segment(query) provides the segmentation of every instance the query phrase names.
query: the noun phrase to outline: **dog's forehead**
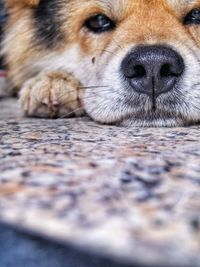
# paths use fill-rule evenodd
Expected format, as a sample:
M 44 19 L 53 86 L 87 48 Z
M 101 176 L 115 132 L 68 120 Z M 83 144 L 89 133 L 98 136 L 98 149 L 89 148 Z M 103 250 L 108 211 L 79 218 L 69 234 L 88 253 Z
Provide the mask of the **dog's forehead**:
M 177 8 L 187 8 L 200 4 L 200 0 L 180 0 L 182 1 L 178 0 L 166 0 L 166 1 L 168 4 L 176 9 Z
M 130 0 L 95 0 L 95 2 L 106 9 L 109 9 L 111 11 L 115 11 L 113 12 L 121 10 L 122 12 L 129 4 L 130 6 Z M 132 3 L 133 5 L 135 1 L 136 2 L 138 1 L 136 0 L 136 1 L 133 0 Z
M 190 8 L 191 7 L 199 4 L 200 6 L 200 0 L 96 0 L 94 1 L 106 8 L 117 10 L 125 8 L 128 6 L 129 7 L 137 5 L 137 4 L 141 6 L 142 4 L 145 5 L 159 5 L 163 3 L 163 5 L 167 5 L 166 4 L 176 9 Z

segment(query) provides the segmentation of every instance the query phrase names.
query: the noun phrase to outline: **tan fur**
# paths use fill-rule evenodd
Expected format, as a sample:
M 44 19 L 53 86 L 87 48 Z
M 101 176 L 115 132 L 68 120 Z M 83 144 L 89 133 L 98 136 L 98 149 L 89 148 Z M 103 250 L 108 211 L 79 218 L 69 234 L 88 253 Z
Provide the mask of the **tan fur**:
M 50 118 L 59 117 L 65 117 L 68 113 L 68 117 L 73 114 L 80 115 L 84 112 L 81 107 L 79 92 L 80 92 L 81 84 L 70 75 L 65 73 L 59 72 L 52 72 L 44 73 L 43 72 L 33 78 L 28 80 L 23 86 L 20 92 L 20 100 L 24 110 L 27 116 L 50 117 Z
M 199 51 L 200 45 L 200 26 L 187 27 L 181 23 L 182 16 L 195 7 L 200 7 L 200 1 L 152 0 L 63 0 L 65 3 L 59 15 L 64 18 L 61 29 L 65 37 L 63 41 L 50 51 L 40 44 L 36 45 L 33 41 L 34 37 L 34 30 L 31 15 L 31 8 L 39 3 L 39 0 L 6 0 L 8 8 L 14 8 L 7 26 L 4 44 L 4 50 L 9 68 L 9 78 L 13 86 L 21 90 L 21 101 L 25 111 L 30 115 L 45 116 L 53 116 L 48 110 L 52 110 L 51 103 L 55 102 L 60 105 L 57 97 L 60 96 L 62 107 L 71 100 L 67 90 L 74 88 L 78 101 L 77 84 L 77 78 L 85 86 L 93 86 L 92 82 L 112 83 L 114 87 L 112 94 L 117 90 L 121 92 L 121 83 L 108 79 L 108 71 L 114 76 L 115 67 L 131 48 L 137 45 L 166 44 L 183 54 L 186 64 L 189 64 L 191 58 L 195 60 L 193 55 Z M 108 123 L 128 117 L 131 111 L 127 108 L 123 115 L 114 112 L 110 114 L 116 103 L 111 103 L 110 96 L 102 91 L 95 90 L 91 92 L 88 88 L 82 95 L 82 102 L 88 114 L 96 120 Z M 81 26 L 90 15 L 102 13 L 117 21 L 118 26 L 115 31 L 98 35 L 94 35 Z M 191 114 L 187 111 L 188 123 L 197 119 L 197 114 Z M 184 83 L 188 85 L 192 69 L 187 71 Z M 69 73 L 74 75 L 74 81 L 70 80 L 70 86 L 66 85 Z M 119 96 L 115 95 L 112 100 L 118 102 Z M 53 95 L 55 91 L 55 98 L 50 100 L 49 94 Z M 101 68 L 109 69 L 103 74 Z M 56 76 L 61 69 L 62 75 Z M 100 105 L 104 98 L 104 107 Z M 42 105 L 45 101 L 48 109 Z M 81 107 L 78 103 L 73 108 Z M 175 117 L 179 121 L 178 112 Z M 96 111 L 94 105 L 99 105 Z M 186 94 L 189 95 L 189 87 Z M 67 105 L 66 110 L 71 109 Z M 63 92 L 64 87 L 68 89 Z M 193 65 L 197 66 L 197 61 Z M 94 101 L 90 101 L 92 96 Z M 109 63 L 110 67 L 106 68 Z M 103 86 L 108 84 L 100 84 Z
M 7 8 L 9 8 L 19 6 L 36 6 L 38 5 L 40 0 L 7 0 L 5 1 Z

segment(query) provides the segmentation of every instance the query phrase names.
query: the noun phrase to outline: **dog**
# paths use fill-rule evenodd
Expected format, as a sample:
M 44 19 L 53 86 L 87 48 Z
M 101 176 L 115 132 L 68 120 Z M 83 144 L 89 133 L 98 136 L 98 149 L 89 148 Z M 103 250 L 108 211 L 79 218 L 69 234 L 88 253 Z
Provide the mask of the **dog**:
M 9 80 L 13 88 L 19 92 L 19 98 L 25 114 L 29 116 L 63 118 L 73 114 L 79 116 L 85 112 L 96 122 L 121 126 L 154 127 L 167 127 L 186 126 L 200 122 L 200 0 L 194 0 L 34 0 L 5 0 L 5 4 L 9 18 L 6 25 L 2 52 L 5 56 Z

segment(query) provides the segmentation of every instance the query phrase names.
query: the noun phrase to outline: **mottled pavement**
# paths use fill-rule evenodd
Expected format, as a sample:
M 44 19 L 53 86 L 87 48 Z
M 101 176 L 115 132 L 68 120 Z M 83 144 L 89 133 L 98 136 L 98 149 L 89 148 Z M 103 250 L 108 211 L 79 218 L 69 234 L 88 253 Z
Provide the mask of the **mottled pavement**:
M 157 129 L 125 128 L 98 125 L 87 118 L 56 120 L 45 120 L 21 118 L 19 110 L 15 100 L 0 100 L 0 221 L 22 230 L 66 245 L 71 248 L 78 249 L 95 256 L 100 256 L 135 266 L 200 267 L 200 126 L 195 126 L 188 128 L 161 128 Z

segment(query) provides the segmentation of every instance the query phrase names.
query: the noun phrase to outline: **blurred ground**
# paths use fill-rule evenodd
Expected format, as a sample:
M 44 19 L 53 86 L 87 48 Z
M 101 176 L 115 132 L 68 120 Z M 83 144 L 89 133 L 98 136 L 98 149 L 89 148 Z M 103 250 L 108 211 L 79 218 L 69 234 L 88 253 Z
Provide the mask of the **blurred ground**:
M 23 234 L 3 225 L 0 224 L 0 266 L 3 267 L 68 267 L 123 267 L 124 265 L 117 264 L 108 260 L 104 260 L 100 258 L 83 253 L 74 249 L 70 248 L 50 242 L 40 238 L 28 235 Z
M 30 267 L 123 267 L 125 266 L 112 261 L 100 258 L 97 256 L 88 254 L 72 248 L 65 246 L 59 245 L 54 242 L 48 241 L 36 235 L 30 235 L 26 234 L 7 225 L 0 223 L 0 267 L 23 267 L 21 266 Z M 0 120 L 21 118 L 21 114 L 17 100 L 18 99 L 12 98 L 6 99 L 0 99 Z M 0 131 L 0 140 L 1 138 L 1 129 Z M 1 188 L 1 181 L 0 186 Z
M 0 267 L 80 267 L 112 267 L 120 267 L 114 261 L 129 263 L 133 266 L 158 267 L 200 267 L 200 126 L 194 126 L 183 128 L 123 128 L 112 126 L 99 125 L 88 118 L 81 118 L 50 120 L 26 118 L 21 117 L 19 108 L 16 99 L 5 99 L 0 101 L 0 221 L 13 227 L 55 242 L 51 243 L 19 234 L 1 226 L 0 231 Z M 100 257 L 109 258 L 110 261 L 101 260 Z M 66 247 L 54 245 L 64 243 Z

